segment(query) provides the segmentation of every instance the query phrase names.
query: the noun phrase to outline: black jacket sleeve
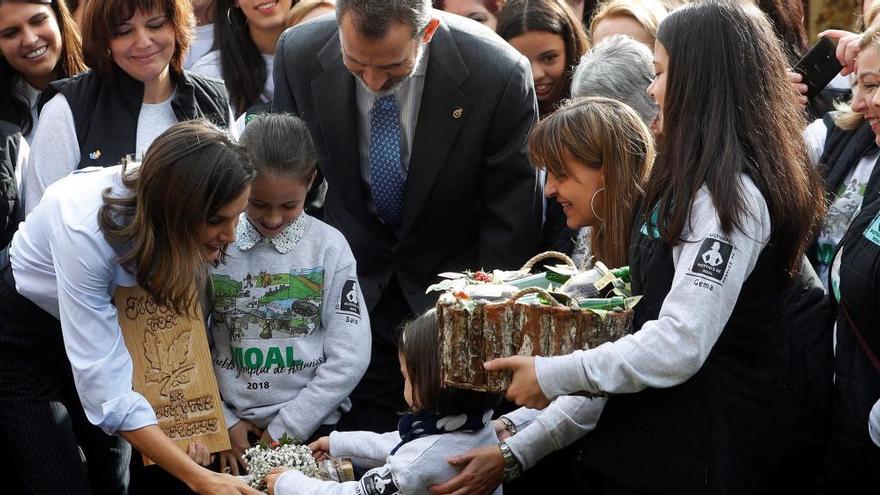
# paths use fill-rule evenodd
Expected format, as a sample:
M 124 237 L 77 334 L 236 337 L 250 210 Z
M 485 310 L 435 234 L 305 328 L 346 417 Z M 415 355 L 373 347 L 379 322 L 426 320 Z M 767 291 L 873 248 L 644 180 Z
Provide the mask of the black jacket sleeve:
M 4 248 L 9 244 L 23 212 L 16 181 L 16 170 L 21 147 L 22 136 L 16 127 L 0 122 L 0 249 Z

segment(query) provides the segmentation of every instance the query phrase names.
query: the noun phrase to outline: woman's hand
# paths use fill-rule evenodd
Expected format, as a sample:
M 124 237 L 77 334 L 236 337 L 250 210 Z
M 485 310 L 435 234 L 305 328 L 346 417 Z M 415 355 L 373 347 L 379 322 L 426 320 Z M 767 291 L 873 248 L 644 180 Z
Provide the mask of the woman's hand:
M 246 474 L 248 467 L 246 461 L 233 450 L 229 449 L 218 453 L 220 464 L 220 471 L 222 472 L 231 474 L 237 476 Z
M 473 449 L 461 455 L 449 458 L 447 462 L 460 470 L 459 474 L 446 482 L 429 487 L 429 491 L 434 495 L 452 494 L 459 495 L 479 495 L 492 493 L 502 482 L 504 478 L 504 460 L 498 446 L 487 446 Z
M 274 487 L 277 480 L 283 472 L 287 471 L 287 468 L 277 467 L 272 469 L 265 479 L 267 487 L 268 495 L 275 495 Z
M 260 437 L 260 442 L 266 442 L 267 444 L 271 444 L 276 440 L 272 438 L 272 437 L 267 428 L 267 429 L 263 431 L 262 435 Z
M 505 423 L 499 419 L 494 419 L 496 420 L 492 420 L 492 425 L 497 436 L 499 440 L 505 440 L 511 436 L 507 428 Z
M 189 457 L 202 466 L 206 467 L 211 465 L 215 457 L 210 452 L 207 446 L 200 442 L 196 441 L 189 443 L 187 453 Z
M 805 107 L 807 105 L 808 101 L 806 94 L 809 88 L 806 84 L 802 83 L 803 79 L 802 75 L 796 72 L 788 71 L 788 78 L 793 88 L 797 94 L 799 103 L 800 103 L 801 107 Z
M 240 480 L 228 474 L 208 472 L 208 474 L 192 487 L 193 491 L 202 495 L 262 495 L 261 492 L 248 486 Z
M 311 450 L 314 459 L 319 462 L 329 456 L 330 452 L 330 445 L 329 436 L 324 436 L 308 445 Z
M 818 36 L 828 38 L 837 43 L 836 54 L 839 61 L 844 67 L 839 74 L 844 76 L 848 75 L 856 71 L 856 58 L 859 52 L 859 42 L 861 38 L 861 34 L 854 33 L 842 30 L 836 30 L 832 29 L 821 32 Z
M 249 432 L 259 437 L 263 434 L 262 430 L 252 423 L 242 419 L 231 427 L 228 430 L 231 445 L 231 449 L 235 455 L 237 455 L 239 459 L 243 459 L 245 450 L 251 447 L 248 437 Z
M 509 368 L 513 372 L 511 383 L 506 392 L 506 397 L 518 405 L 536 409 L 544 409 L 550 402 L 541 389 L 538 383 L 535 370 L 535 357 L 515 356 L 512 357 L 495 359 L 484 363 L 484 369 L 491 371 L 501 371 Z

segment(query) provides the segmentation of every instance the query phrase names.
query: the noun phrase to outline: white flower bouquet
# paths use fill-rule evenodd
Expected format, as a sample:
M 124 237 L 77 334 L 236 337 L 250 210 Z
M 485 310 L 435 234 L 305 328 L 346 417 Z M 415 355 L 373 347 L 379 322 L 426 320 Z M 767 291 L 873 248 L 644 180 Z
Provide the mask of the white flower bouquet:
M 266 490 L 265 478 L 272 469 L 279 467 L 295 469 L 311 477 L 317 476 L 319 469 L 308 446 L 296 443 L 285 434 L 279 441 L 270 443 L 263 442 L 246 450 L 244 454 L 244 459 L 248 465 L 249 473 L 245 478 L 246 482 L 253 488 Z

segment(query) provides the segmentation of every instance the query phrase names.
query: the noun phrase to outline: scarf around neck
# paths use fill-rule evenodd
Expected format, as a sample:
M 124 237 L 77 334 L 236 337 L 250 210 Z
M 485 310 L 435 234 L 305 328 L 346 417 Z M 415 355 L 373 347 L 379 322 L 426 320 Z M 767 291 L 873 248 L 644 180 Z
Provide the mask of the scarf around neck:
M 399 421 L 398 430 L 402 441 L 391 451 L 392 455 L 405 444 L 418 438 L 433 435 L 460 432 L 472 433 L 485 428 L 493 416 L 493 409 L 485 410 L 470 410 L 457 414 L 439 416 L 426 411 L 418 411 L 405 414 Z

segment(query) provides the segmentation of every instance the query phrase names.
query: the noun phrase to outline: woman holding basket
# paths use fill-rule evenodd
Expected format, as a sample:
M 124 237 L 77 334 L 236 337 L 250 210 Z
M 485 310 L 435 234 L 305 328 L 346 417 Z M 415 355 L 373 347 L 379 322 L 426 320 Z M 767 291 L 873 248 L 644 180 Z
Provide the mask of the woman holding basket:
M 800 135 L 803 119 L 787 81 L 785 58 L 769 22 L 756 8 L 722 0 L 689 5 L 673 12 L 660 26 L 654 55 L 656 79 L 648 89 L 659 105 L 661 133 L 658 151 L 638 220 L 633 227 L 629 255 L 633 292 L 643 296 L 635 311 L 634 334 L 589 350 L 552 358 L 509 357 L 485 363 L 489 370 L 513 369 L 514 377 L 507 396 L 522 406 L 545 407 L 549 398 L 581 392 L 611 394 L 595 429 L 582 440 L 582 467 L 598 472 L 602 491 L 719 492 L 754 492 L 764 485 L 772 459 L 771 394 L 781 375 L 782 332 L 775 331 L 775 303 L 800 267 L 802 255 L 825 209 L 819 179 L 810 165 Z

